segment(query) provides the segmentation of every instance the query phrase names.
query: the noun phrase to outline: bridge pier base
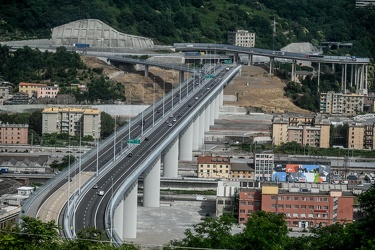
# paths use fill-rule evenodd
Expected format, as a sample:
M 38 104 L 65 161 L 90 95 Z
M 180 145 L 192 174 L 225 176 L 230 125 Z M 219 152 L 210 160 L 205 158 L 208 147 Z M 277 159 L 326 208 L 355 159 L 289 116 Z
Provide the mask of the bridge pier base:
M 199 128 L 199 117 L 198 115 L 193 123 L 193 139 L 192 150 L 198 150 L 199 148 L 200 135 Z
M 205 109 L 205 114 L 204 119 L 205 117 L 205 121 L 204 125 L 205 125 L 204 131 L 209 131 L 210 123 L 210 113 L 209 115 L 210 109 L 210 105 L 208 105 Z
M 209 106 L 210 112 L 210 125 L 214 125 L 215 115 L 215 99 L 213 99 Z
M 135 184 L 128 195 L 125 197 L 123 209 L 123 239 L 128 238 L 136 238 L 137 224 L 137 202 L 138 188 L 138 184 L 136 180 Z
M 124 212 L 123 210 L 124 204 L 124 200 L 123 200 L 119 203 L 118 207 L 115 210 L 113 224 L 114 222 L 114 229 L 119 236 L 122 237 L 123 235 L 123 220 L 124 222 L 123 216 Z
M 160 161 L 161 163 L 160 157 L 156 162 L 151 168 L 144 178 L 143 191 L 143 206 L 146 207 L 159 207 L 160 205 Z
M 148 78 L 148 77 L 149 73 L 148 75 L 149 71 L 149 66 L 147 65 L 145 65 L 145 77 Z
M 192 161 L 192 157 L 193 135 L 193 126 L 191 123 L 186 131 L 180 136 L 179 145 L 179 160 L 184 161 Z
M 214 116 L 214 119 L 218 119 L 219 117 L 219 108 L 220 104 L 219 103 L 220 95 L 218 95 L 214 100 L 215 104 L 214 105 L 214 112 L 215 110 L 214 114 L 215 112 Z
M 205 118 L 206 112 L 205 110 L 203 111 L 202 112 L 199 117 L 199 146 L 203 146 L 204 142 L 205 123 Z
M 178 176 L 178 147 L 179 141 L 177 138 L 176 142 L 175 140 L 169 150 L 164 157 L 163 166 L 163 175 L 164 177 L 175 178 Z
M 184 71 L 179 71 L 179 83 L 183 83 L 184 81 Z

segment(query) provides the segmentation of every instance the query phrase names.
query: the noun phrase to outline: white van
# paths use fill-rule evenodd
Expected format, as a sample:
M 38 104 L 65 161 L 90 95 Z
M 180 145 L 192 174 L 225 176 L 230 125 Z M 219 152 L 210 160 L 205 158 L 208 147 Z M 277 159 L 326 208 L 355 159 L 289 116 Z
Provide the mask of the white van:
M 104 191 L 102 190 L 100 191 L 99 191 L 98 195 L 101 196 L 105 195 L 104 194 Z

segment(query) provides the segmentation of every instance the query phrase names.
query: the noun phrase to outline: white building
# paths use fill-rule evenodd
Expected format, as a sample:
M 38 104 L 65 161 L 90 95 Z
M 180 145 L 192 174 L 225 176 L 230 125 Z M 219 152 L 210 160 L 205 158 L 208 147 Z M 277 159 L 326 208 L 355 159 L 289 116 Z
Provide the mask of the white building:
M 249 31 L 245 30 L 236 30 L 238 31 L 234 31 L 228 32 L 228 43 L 236 46 L 249 47 L 255 47 L 255 33 L 250 33 Z

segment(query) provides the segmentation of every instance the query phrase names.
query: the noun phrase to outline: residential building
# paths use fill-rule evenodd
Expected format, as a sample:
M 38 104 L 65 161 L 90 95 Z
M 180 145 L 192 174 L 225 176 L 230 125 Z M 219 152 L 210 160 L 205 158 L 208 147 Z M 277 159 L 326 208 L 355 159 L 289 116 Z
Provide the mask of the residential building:
M 272 127 L 272 136 L 273 144 L 277 146 L 281 145 L 283 143 L 290 142 L 294 141 L 302 145 L 308 145 L 314 147 L 329 148 L 330 130 L 330 121 L 326 118 L 320 115 L 313 117 L 274 117 Z
M 249 163 L 237 163 L 231 162 L 230 178 L 233 180 L 254 179 L 254 165 Z
M 320 112 L 327 114 L 339 114 L 348 116 L 352 116 L 357 114 L 358 112 L 362 112 L 364 108 L 364 103 L 365 99 L 363 94 L 359 94 L 347 93 L 346 94 L 340 93 L 329 92 L 325 93 L 320 93 Z
M 197 172 L 199 178 L 209 178 L 226 179 L 230 178 L 231 174 L 230 175 L 231 168 L 230 159 L 229 157 L 213 156 L 199 156 L 197 160 L 198 162 L 198 168 Z
M 37 89 L 37 98 L 56 98 L 56 97 L 59 92 L 59 87 L 56 85 L 52 86 L 40 87 Z
M 0 99 L 8 99 L 10 94 L 11 94 L 11 89 L 13 89 L 9 86 L 0 86 Z
M 244 188 L 240 190 L 239 191 L 238 216 L 238 222 L 239 224 L 243 224 L 247 222 L 249 216 L 257 211 L 261 210 L 262 209 L 261 204 L 262 206 L 262 196 L 261 189 L 259 188 Z
M 4 145 L 27 145 L 28 143 L 28 124 L 5 124 L 0 122 L 0 143 Z
M 374 149 L 375 147 L 374 128 L 375 124 L 365 124 L 361 122 L 352 122 L 354 123 L 349 123 L 348 134 L 348 148 L 353 149 Z
M 334 189 L 328 191 L 320 189 L 325 187 L 322 185 L 312 188 L 289 187 L 288 189 L 282 188 L 278 185 L 272 184 L 263 184 L 261 189 L 241 189 L 239 192 L 239 224 L 246 223 L 248 216 L 258 210 L 275 213 L 284 213 L 286 216 L 286 222 L 289 228 L 296 229 L 306 229 L 320 225 L 324 226 L 331 225 L 335 223 L 342 223 L 353 220 L 353 215 L 354 195 L 349 191 L 345 191 Z
M 37 97 L 37 93 L 38 93 L 40 87 L 47 87 L 47 84 L 32 83 L 20 82 L 19 85 L 19 91 L 20 93 L 24 93 L 28 94 L 29 97 Z
M 328 92 L 326 93 L 321 93 L 320 96 L 320 111 L 321 113 L 330 114 L 342 114 L 343 106 L 343 95 L 342 93 Z
M 258 181 L 271 181 L 274 165 L 274 155 L 272 151 L 256 151 L 255 150 L 253 159 L 254 159 L 255 176 L 255 180 Z
M 366 112 L 374 113 L 375 111 L 375 93 L 369 93 L 369 94 L 364 96 L 364 100 L 363 111 Z
M 233 45 L 247 47 L 255 47 L 255 33 L 250 33 L 249 31 L 245 30 L 238 30 L 236 31 L 228 32 L 228 43 Z
M 45 108 L 42 112 L 42 133 L 69 133 L 69 135 L 90 136 L 97 139 L 100 138 L 101 124 L 100 114 L 100 110 L 95 108 L 68 108 L 51 107 Z

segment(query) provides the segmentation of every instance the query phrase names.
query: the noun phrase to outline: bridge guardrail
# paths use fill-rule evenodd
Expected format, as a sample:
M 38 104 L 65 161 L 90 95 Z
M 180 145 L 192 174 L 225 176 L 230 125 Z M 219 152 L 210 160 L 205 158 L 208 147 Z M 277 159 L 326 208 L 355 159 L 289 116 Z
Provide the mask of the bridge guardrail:
M 138 178 L 141 174 L 143 172 L 149 167 L 151 163 L 156 161 L 159 156 L 164 149 L 177 136 L 183 128 L 189 124 L 191 119 L 195 116 L 195 113 L 190 113 L 187 119 L 184 119 L 182 123 L 177 127 L 180 129 L 175 129 L 168 137 L 167 139 L 164 139 L 158 148 L 160 150 L 154 150 L 150 156 L 144 159 L 141 163 L 140 167 L 136 168 L 122 183 L 119 187 L 115 190 L 111 200 L 107 205 L 105 213 L 105 225 L 107 229 L 113 228 L 114 223 L 112 220 L 111 214 L 114 214 L 116 208 L 121 201 L 128 190 L 134 183 L 134 179 Z M 221 85 L 217 85 L 216 92 L 212 91 L 207 97 L 205 102 L 201 102 L 196 109 L 198 111 L 203 108 L 206 104 L 206 102 L 210 101 L 219 89 L 224 85 L 240 70 L 242 66 L 238 66 L 233 70 L 231 71 L 229 75 L 222 79 Z M 114 237 L 116 243 L 121 245 L 122 240 L 114 230 L 111 232 L 106 231 L 109 237 Z

